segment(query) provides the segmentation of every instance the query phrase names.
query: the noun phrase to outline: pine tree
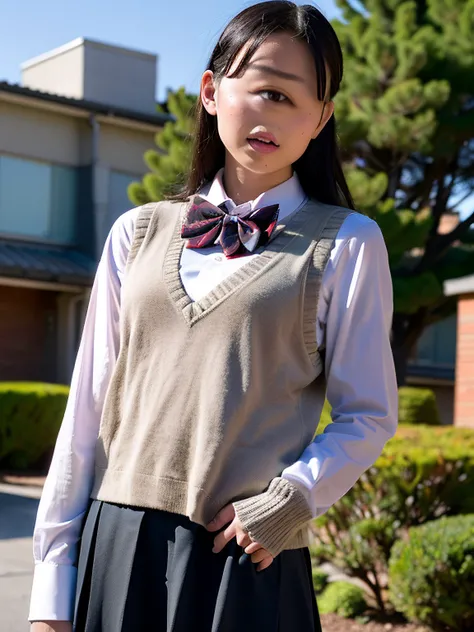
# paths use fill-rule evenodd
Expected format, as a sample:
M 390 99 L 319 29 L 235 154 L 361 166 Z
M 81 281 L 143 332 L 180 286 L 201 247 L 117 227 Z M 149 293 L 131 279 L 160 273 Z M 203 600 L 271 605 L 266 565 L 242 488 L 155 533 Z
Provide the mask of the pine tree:
M 425 327 L 444 318 L 455 310 L 455 300 L 443 296 L 443 281 L 474 273 L 474 250 L 473 245 L 474 205 L 466 218 L 448 234 L 439 234 L 441 216 L 455 210 L 461 198 L 468 200 L 474 189 L 474 0 L 370 0 L 354 2 L 338 0 L 344 18 L 333 22 L 344 50 L 345 60 L 344 81 L 336 100 L 336 113 L 346 174 L 358 209 L 375 219 L 380 226 L 387 244 L 393 279 L 395 312 L 393 321 L 392 342 L 399 383 L 404 383 L 408 356 Z
M 133 204 L 140 205 L 148 202 L 161 200 L 175 189 L 183 180 L 187 171 L 189 161 L 194 120 L 193 111 L 196 101 L 196 97 L 186 93 L 182 86 L 176 92 L 168 91 L 166 109 L 158 105 L 158 111 L 168 112 L 174 116 L 175 120 L 167 122 L 162 130 L 156 134 L 155 140 L 158 150 L 151 149 L 145 152 L 144 160 L 151 172 L 145 175 L 141 183 L 137 182 L 131 183 L 128 188 L 128 195 Z

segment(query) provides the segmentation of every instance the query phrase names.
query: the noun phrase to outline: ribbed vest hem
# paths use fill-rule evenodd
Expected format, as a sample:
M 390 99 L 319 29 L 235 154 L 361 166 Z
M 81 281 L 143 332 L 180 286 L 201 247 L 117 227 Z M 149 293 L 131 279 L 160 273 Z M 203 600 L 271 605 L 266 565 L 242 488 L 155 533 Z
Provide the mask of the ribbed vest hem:
M 193 520 L 193 516 L 189 516 L 188 505 L 189 490 L 191 486 L 189 482 L 166 478 L 159 478 L 135 472 L 96 468 L 94 482 L 90 497 L 99 500 L 124 505 L 154 509 L 180 514 L 186 516 Z M 292 550 L 309 546 L 309 537 L 308 530 L 306 526 L 294 534 L 285 543 L 281 550 Z M 205 527 L 204 521 L 198 521 Z

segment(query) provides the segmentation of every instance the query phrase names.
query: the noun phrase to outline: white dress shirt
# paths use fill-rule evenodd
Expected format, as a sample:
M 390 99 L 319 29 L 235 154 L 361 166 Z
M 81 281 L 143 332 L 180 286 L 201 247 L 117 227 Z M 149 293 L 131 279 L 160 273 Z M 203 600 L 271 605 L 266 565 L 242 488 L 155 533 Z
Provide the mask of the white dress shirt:
M 305 493 L 314 517 L 321 515 L 350 489 L 363 472 L 377 459 L 385 443 L 395 432 L 397 424 L 397 389 L 389 337 L 392 315 L 392 287 L 385 245 L 377 223 L 355 212 L 347 217 L 338 234 L 323 276 L 315 323 L 318 344 L 326 349 L 327 398 L 332 406 L 333 423 L 308 446 L 298 461 L 284 470 L 282 476 L 296 483 Z M 77 572 L 76 568 L 78 543 L 91 489 L 94 471 L 94 456 L 104 398 L 114 368 L 119 346 L 120 294 L 129 249 L 132 241 L 138 208 L 123 214 L 115 223 L 106 241 L 92 290 L 81 342 L 73 374 L 69 399 L 40 502 L 34 532 L 35 571 L 31 598 L 29 620 L 72 620 Z M 225 278 L 255 255 L 227 260 L 219 247 L 195 250 L 184 248 L 180 263 L 180 274 L 185 289 L 192 300 L 199 300 Z M 306 197 L 295 174 L 288 181 L 266 192 L 250 203 L 251 208 L 276 203 L 280 204 L 280 220 L 304 205 Z M 200 193 L 216 206 L 228 198 L 224 190 L 221 171 Z

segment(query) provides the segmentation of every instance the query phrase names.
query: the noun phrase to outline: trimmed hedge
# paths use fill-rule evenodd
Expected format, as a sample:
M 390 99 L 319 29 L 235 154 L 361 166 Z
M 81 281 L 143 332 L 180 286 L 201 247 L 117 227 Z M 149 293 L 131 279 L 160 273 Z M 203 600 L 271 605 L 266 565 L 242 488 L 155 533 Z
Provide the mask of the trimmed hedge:
M 403 424 L 441 425 L 441 422 L 437 402 L 434 392 L 430 389 L 404 386 L 399 389 L 399 421 Z
M 468 428 L 413 426 L 401 426 L 395 437 L 388 442 L 381 456 L 344 497 L 313 523 L 314 538 L 313 555 L 317 564 L 328 561 L 335 564 L 345 573 L 363 580 L 372 592 L 380 609 L 385 610 L 386 580 L 391 549 L 396 540 L 404 536 L 408 528 L 422 524 L 442 516 L 474 513 L 474 432 Z
M 41 383 L 21 382 L 16 383 L 0 382 L 0 462 L 2 466 L 23 469 L 34 466 L 54 446 L 64 413 L 67 401 L 69 390 L 68 386 Z
M 401 387 L 398 392 L 399 396 L 399 423 L 403 425 L 413 425 L 417 424 L 422 425 L 437 426 L 441 425 L 441 421 L 438 408 L 435 394 L 431 389 L 412 387 Z M 331 407 L 326 399 L 321 415 L 316 434 L 321 434 L 331 421 Z
M 359 587 L 347 582 L 341 581 L 337 581 L 329 584 L 322 594 L 318 599 L 318 609 L 321 614 L 335 613 L 346 618 L 352 618 L 360 616 L 366 611 L 367 607 L 364 591 Z
M 326 587 L 329 579 L 329 575 L 323 571 L 319 569 L 314 569 L 313 567 L 312 572 L 312 580 L 314 592 L 318 594 L 322 593 Z
M 409 530 L 407 541 L 398 541 L 393 547 L 389 565 L 390 579 L 390 591 L 392 603 L 410 620 L 422 623 L 437 631 L 471 632 L 474 628 L 474 514 L 440 519 Z

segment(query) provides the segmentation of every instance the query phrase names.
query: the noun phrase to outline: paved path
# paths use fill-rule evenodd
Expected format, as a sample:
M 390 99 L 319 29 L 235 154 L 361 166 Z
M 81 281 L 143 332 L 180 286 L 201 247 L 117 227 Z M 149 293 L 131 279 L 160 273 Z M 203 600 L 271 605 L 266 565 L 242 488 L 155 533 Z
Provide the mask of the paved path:
M 32 534 L 41 488 L 27 488 L 20 486 L 0 484 L 0 632 L 28 632 L 30 628 L 27 620 L 33 568 L 32 547 Z

